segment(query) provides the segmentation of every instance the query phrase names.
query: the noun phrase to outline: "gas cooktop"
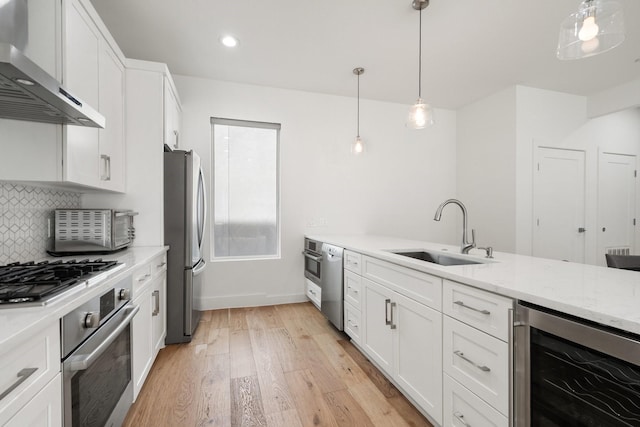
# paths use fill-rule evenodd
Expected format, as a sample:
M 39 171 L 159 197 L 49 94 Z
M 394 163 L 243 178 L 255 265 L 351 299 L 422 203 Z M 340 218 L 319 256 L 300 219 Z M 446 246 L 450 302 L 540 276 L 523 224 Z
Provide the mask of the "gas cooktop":
M 120 264 L 115 261 L 104 261 L 100 259 L 86 259 L 78 261 L 74 260 L 64 260 L 18 263 L 18 262 L 0 266 L 0 307 L 4 307 L 16 305 L 43 305 L 48 301 L 75 286 L 84 282 L 99 273 L 113 269 Z

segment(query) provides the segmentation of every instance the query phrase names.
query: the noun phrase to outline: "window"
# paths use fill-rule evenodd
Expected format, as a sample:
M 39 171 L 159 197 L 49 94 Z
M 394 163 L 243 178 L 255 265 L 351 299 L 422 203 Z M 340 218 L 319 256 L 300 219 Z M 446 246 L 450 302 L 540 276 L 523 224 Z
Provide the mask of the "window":
M 233 259 L 278 258 L 280 253 L 279 192 L 279 142 L 280 124 L 254 122 L 216 118 L 212 118 L 213 150 L 213 168 L 212 179 L 213 199 L 212 256 L 212 260 Z

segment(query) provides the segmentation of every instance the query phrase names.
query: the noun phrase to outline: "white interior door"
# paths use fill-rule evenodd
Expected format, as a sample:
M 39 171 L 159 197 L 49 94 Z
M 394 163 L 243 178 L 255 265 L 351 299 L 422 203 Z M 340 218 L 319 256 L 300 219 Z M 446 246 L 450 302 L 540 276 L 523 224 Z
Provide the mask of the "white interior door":
M 597 261 L 601 266 L 606 264 L 604 254 L 610 251 L 617 251 L 624 253 L 628 250 L 630 254 L 635 254 L 635 216 L 636 194 L 635 184 L 636 178 L 636 156 L 601 152 L 599 156 L 598 183 L 598 198 Z
M 537 147 L 534 162 L 534 193 L 533 256 L 577 262 L 585 262 L 585 155 L 584 151 Z

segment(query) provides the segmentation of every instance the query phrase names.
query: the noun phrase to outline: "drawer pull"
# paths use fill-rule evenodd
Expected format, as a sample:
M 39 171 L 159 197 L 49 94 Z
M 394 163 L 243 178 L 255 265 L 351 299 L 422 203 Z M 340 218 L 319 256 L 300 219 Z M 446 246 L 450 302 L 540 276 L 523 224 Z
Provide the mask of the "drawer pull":
M 464 353 L 458 350 L 457 350 L 453 353 L 465 361 L 469 363 L 480 370 L 484 372 L 489 372 L 492 370 L 488 367 L 483 365 L 479 365 L 474 362 L 465 356 L 464 357 Z
M 37 368 L 24 368 L 17 373 L 17 380 L 3 392 L 0 395 L 0 400 L 4 399 L 8 395 L 25 381 L 33 374 L 39 369 Z
M 144 281 L 151 276 L 150 274 L 146 274 L 137 280 L 139 281 L 137 282 L 142 282 Z
M 389 306 L 391 302 L 391 300 L 390 299 L 386 299 L 385 302 L 385 325 L 389 326 L 391 325 L 391 321 L 389 317 Z
M 454 304 L 455 304 L 473 311 L 486 315 L 490 315 L 491 313 L 490 311 L 486 310 L 482 310 L 469 306 L 465 304 L 461 301 L 455 301 Z
M 456 418 L 466 427 L 471 427 L 471 425 L 464 420 L 464 415 L 461 413 L 456 411 L 453 415 Z
M 396 308 L 396 304 L 397 303 L 393 302 L 390 304 L 391 308 L 391 319 L 390 328 L 392 329 L 396 329 L 397 325 L 394 323 L 393 322 L 393 313 L 395 306 Z
M 160 312 L 160 290 L 156 290 L 152 292 L 152 293 L 155 303 L 154 309 L 152 313 L 152 316 L 157 316 Z
M 165 266 L 166 264 L 166 262 L 162 262 L 162 263 L 156 266 L 156 268 L 161 268 Z
M 348 322 L 349 326 L 353 327 L 354 328 L 358 328 L 358 325 L 356 323 L 352 322 L 353 321 L 349 319 Z
M 350 286 L 348 286 L 348 291 L 355 293 L 353 294 L 358 294 L 359 292 L 358 290 Z

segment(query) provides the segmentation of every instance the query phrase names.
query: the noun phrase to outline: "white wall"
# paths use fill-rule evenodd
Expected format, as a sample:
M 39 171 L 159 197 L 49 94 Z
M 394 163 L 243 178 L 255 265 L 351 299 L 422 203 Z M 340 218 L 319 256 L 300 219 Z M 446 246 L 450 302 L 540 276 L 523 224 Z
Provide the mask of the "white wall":
M 209 262 L 201 294 L 200 308 L 210 308 L 277 303 L 304 300 L 303 261 L 301 254 L 304 234 L 377 233 L 447 243 L 457 242 L 455 217 L 444 215 L 441 223 L 431 219 L 439 203 L 447 198 L 456 196 L 456 116 L 453 111 L 436 110 L 436 125 L 424 131 L 411 131 L 403 128 L 408 106 L 361 99 L 360 133 L 367 145 L 365 157 L 355 157 L 350 154 L 350 144 L 356 133 L 356 101 L 350 98 L 238 84 L 175 75 L 175 80 L 183 105 L 182 144 L 197 151 L 202 156 L 206 178 L 211 178 L 211 116 L 217 117 L 281 123 L 281 260 Z M 204 256 L 209 257 L 209 235 Z
M 479 243 L 492 245 L 499 250 L 513 251 L 520 254 L 531 254 L 533 225 L 533 163 L 535 147 L 542 146 L 584 150 L 586 154 L 585 176 L 586 182 L 586 229 L 595 231 L 597 219 L 597 172 L 599 151 L 640 155 L 640 108 L 632 108 L 590 119 L 587 115 L 587 98 L 568 94 L 520 86 L 514 86 L 461 109 L 458 113 L 458 195 L 470 209 L 470 225 L 477 229 Z M 586 234 L 586 262 L 592 264 L 603 263 L 596 251 L 596 232 Z M 640 248 L 640 233 L 636 229 L 636 246 Z
M 515 203 L 516 192 L 515 183 L 516 147 L 515 143 L 516 131 L 516 87 L 511 87 L 458 110 L 457 129 L 457 195 L 469 211 L 469 228 L 476 228 L 476 238 L 478 246 L 492 246 L 496 251 L 515 252 Z

